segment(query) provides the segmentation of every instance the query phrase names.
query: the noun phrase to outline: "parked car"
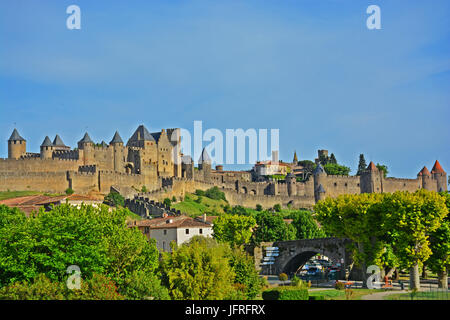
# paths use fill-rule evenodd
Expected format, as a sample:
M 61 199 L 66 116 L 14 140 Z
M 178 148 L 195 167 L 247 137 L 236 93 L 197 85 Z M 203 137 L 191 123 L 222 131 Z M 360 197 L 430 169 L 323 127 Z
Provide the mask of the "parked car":
M 319 273 L 320 273 L 320 269 L 319 269 L 316 267 L 310 267 L 307 272 L 307 275 L 315 275 Z

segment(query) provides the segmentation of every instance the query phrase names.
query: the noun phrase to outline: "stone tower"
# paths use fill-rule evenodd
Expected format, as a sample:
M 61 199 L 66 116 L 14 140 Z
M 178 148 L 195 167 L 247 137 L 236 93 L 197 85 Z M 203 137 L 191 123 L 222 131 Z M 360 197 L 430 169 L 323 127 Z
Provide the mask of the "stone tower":
M 360 182 L 360 187 L 361 193 L 381 193 L 382 191 L 382 172 L 376 167 L 372 161 L 371 161 L 369 165 L 366 170 L 361 173 Z
M 314 181 L 314 190 L 315 202 L 319 201 L 320 197 L 319 190 L 321 185 L 323 190 L 323 185 L 327 185 L 326 184 L 327 175 L 324 169 L 321 165 L 320 163 L 319 163 L 313 173 Z
M 326 198 L 326 192 L 323 186 L 321 185 L 323 184 L 320 184 L 317 190 L 317 195 L 316 202 L 322 200 Z
M 206 150 L 206 148 L 203 148 L 201 155 L 198 161 L 198 165 L 199 171 L 202 171 L 204 179 L 204 181 L 210 181 L 211 171 L 211 160 Z
M 123 141 L 120 136 L 118 132 L 119 131 L 116 131 L 113 138 L 110 143 L 113 149 L 113 165 L 114 171 L 124 171 L 124 161 L 125 157 L 124 154 Z
M 66 146 L 63 142 L 59 135 L 57 133 L 54 139 L 53 144 L 54 150 L 70 150 L 70 147 Z
M 182 169 L 182 173 L 181 174 L 183 178 L 190 179 L 194 179 L 194 163 L 191 157 L 187 155 L 185 155 L 181 157 L 182 164 L 181 169 Z
M 286 177 L 285 179 L 287 186 L 288 195 L 291 196 L 296 196 L 297 194 L 296 176 L 292 173 L 289 173 Z
M 82 159 L 84 165 L 88 165 L 92 163 L 93 161 L 93 157 L 94 149 L 93 151 L 94 144 L 87 132 L 86 132 L 83 138 L 79 141 L 78 142 L 78 148 L 81 152 L 80 155 L 80 159 Z
M 426 190 L 434 190 L 435 188 L 432 183 L 432 177 L 430 172 L 429 171 L 425 165 L 422 170 L 417 175 L 419 180 L 421 180 L 422 185 L 421 187 Z
M 26 140 L 20 136 L 20 135 L 17 130 L 18 129 L 14 129 L 11 136 L 8 141 L 8 158 L 11 159 L 18 159 L 26 154 Z
M 298 161 L 298 158 L 295 150 L 294 153 L 293 164 L 297 165 Z
M 433 179 L 436 180 L 437 186 L 437 192 L 447 191 L 447 174 L 443 169 L 438 160 L 437 159 L 432 169 L 431 174 Z
M 54 148 L 52 143 L 48 136 L 46 136 L 40 147 L 40 155 L 41 159 L 52 159 L 53 153 Z

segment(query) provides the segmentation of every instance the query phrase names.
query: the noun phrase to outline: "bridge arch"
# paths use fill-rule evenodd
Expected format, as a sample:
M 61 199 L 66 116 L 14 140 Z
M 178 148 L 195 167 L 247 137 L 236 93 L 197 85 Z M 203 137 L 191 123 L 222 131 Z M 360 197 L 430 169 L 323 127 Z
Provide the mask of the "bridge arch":
M 333 261 L 341 263 L 342 265 L 341 271 L 345 273 L 345 269 L 353 264 L 352 263 L 349 252 L 347 252 L 347 245 L 352 241 L 348 239 L 332 238 L 323 238 L 319 239 L 309 239 L 288 241 L 266 242 L 261 244 L 260 253 L 259 255 L 263 260 L 265 247 L 275 247 L 279 249 L 279 254 L 275 259 L 273 265 L 267 265 L 261 264 L 260 274 L 270 274 L 277 275 L 283 272 L 289 275 L 294 273 L 308 261 L 312 257 L 318 253 L 327 257 Z M 341 276 L 346 276 L 343 273 Z

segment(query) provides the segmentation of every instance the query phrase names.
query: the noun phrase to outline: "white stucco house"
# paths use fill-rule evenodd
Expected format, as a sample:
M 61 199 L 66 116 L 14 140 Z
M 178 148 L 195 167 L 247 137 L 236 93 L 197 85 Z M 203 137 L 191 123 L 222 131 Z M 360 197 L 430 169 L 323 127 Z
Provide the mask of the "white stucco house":
M 213 232 L 212 225 L 212 220 L 216 217 L 206 217 L 205 215 L 199 218 L 193 218 L 183 215 L 179 216 L 172 216 L 139 221 L 135 221 L 130 224 L 131 227 L 138 227 L 148 239 L 155 239 L 157 248 L 162 251 L 171 252 L 170 242 L 175 241 L 178 246 L 190 240 L 194 236 L 198 235 L 208 237 L 212 237 Z

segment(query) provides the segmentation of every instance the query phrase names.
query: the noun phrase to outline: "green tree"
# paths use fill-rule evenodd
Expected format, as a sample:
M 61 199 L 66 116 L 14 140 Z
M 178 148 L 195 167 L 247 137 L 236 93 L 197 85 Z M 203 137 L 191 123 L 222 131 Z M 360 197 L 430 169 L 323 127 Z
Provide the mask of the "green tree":
M 363 173 L 362 172 L 366 170 L 367 166 L 366 161 L 364 155 L 365 154 L 360 154 L 359 159 L 358 170 L 356 174 L 358 176 L 359 176 Z
M 0 300 L 64 300 L 66 299 L 65 295 L 66 291 L 63 285 L 57 282 L 53 282 L 49 279 L 43 274 L 39 274 L 37 277 L 30 282 L 24 281 L 18 281 L 12 284 L 5 286 L 0 289 Z
M 448 209 L 444 198 L 437 193 L 428 191 L 422 189 L 414 193 L 402 192 L 396 192 L 392 194 L 385 194 L 382 203 L 381 212 L 384 213 L 383 224 L 385 230 L 400 262 L 403 267 L 410 269 L 410 288 L 420 289 L 419 272 L 419 266 L 429 258 L 431 254 L 429 234 L 437 230 L 448 213 Z
M 214 238 L 219 242 L 226 242 L 233 246 L 239 246 L 249 242 L 251 238 L 253 229 L 256 225 L 256 222 L 254 218 L 250 216 L 236 215 L 230 215 L 224 214 L 215 219 L 213 227 L 214 234 Z
M 304 167 L 305 172 L 311 173 L 312 174 L 315 169 L 317 165 L 312 161 L 310 160 L 303 160 L 298 162 L 299 165 Z
M 343 195 L 334 198 L 327 198 L 317 203 L 314 208 L 317 219 L 323 227 L 326 234 L 337 237 L 346 238 L 353 240 L 353 247 L 351 248 L 355 262 L 359 265 L 362 271 L 362 277 L 366 277 L 366 266 L 375 264 L 381 267 L 381 256 L 383 252 L 385 243 L 383 238 L 384 232 L 380 227 L 382 224 L 382 219 L 380 213 L 374 205 L 380 202 L 383 195 L 381 194 L 371 193 L 373 194 Z
M 129 213 L 128 209 L 117 209 L 110 212 L 107 206 L 96 207 L 83 205 L 79 208 L 65 204 L 46 212 L 42 209 L 37 215 L 26 218 L 20 216 L 16 211 L 12 211 L 10 218 L 4 208 L 0 208 L 0 216 L 3 223 L 0 227 L 0 269 L 0 286 L 19 281 L 30 281 L 43 273 L 52 281 L 63 281 L 67 278 L 66 270 L 69 265 L 76 265 L 80 267 L 83 279 L 90 280 L 95 273 L 110 277 L 120 288 L 126 276 L 136 270 L 144 270 L 148 272 L 157 272 L 159 253 L 154 241 L 148 241 L 142 233 L 136 228 L 127 228 L 126 218 Z M 20 220 L 20 225 L 14 222 Z
M 110 192 L 104 199 L 104 203 L 110 205 L 110 206 L 114 206 L 116 207 L 121 206 L 123 207 L 125 203 L 125 201 L 124 197 L 120 194 L 116 192 Z
M 258 204 L 256 206 L 256 211 L 262 211 L 263 209 L 262 205 Z
M 326 236 L 324 231 L 320 228 L 319 228 L 318 224 L 312 215 L 311 211 L 300 210 L 302 211 L 296 211 L 289 216 L 293 220 L 292 224 L 296 231 L 296 239 L 306 239 L 323 238 Z
M 339 175 L 348 176 L 351 170 L 350 168 L 342 165 L 330 163 L 326 164 L 325 164 L 323 168 L 328 175 Z
M 385 177 L 386 179 L 388 172 L 389 174 L 388 167 L 386 165 L 382 165 L 378 163 L 377 162 L 376 166 L 378 169 L 378 170 L 383 172 L 384 179 Z
M 281 212 L 281 205 L 279 204 L 275 204 L 273 208 L 275 212 Z
M 262 283 L 256 270 L 253 258 L 249 256 L 240 248 L 234 248 L 229 259 L 229 263 L 231 267 L 235 274 L 234 283 L 242 286 L 239 286 L 243 292 L 246 299 L 254 299 L 261 291 L 262 287 Z
M 224 244 L 218 244 L 215 240 L 198 236 L 194 236 L 189 242 L 182 245 L 178 248 L 172 247 L 172 253 L 164 252 L 162 256 L 161 269 L 165 285 L 169 288 L 169 292 L 172 298 L 176 300 L 220 300 L 225 299 L 233 294 L 235 274 L 229 263 L 230 249 L 228 245 Z
M 225 194 L 224 192 L 220 191 L 220 189 L 216 186 L 214 187 L 209 189 L 205 192 L 205 196 L 211 199 L 216 200 L 222 200 L 226 201 Z
M 147 193 L 148 191 L 147 187 L 144 185 L 143 187 L 142 185 L 141 192 L 143 193 Z
M 67 188 L 65 191 L 66 195 L 72 195 L 74 192 L 75 191 L 71 188 Z
M 427 261 L 427 266 L 434 272 L 438 275 L 438 287 L 448 289 L 448 272 L 450 264 L 450 217 L 448 213 L 447 216 L 443 219 L 439 228 L 434 231 L 430 233 L 429 239 L 430 243 L 430 248 L 432 252 L 431 256 Z M 450 207 L 450 194 L 447 192 L 441 192 L 440 194 L 445 200 L 448 211 Z
M 166 198 L 163 200 L 163 204 L 166 206 L 170 207 L 171 206 L 171 202 L 170 198 Z
M 161 285 L 160 280 L 157 275 L 151 272 L 147 272 L 142 270 L 134 270 L 133 272 L 126 276 L 121 292 L 127 299 L 134 300 L 142 300 L 146 299 L 159 300 L 169 300 L 170 298 L 167 288 Z
M 296 237 L 296 230 L 292 225 L 288 225 L 283 219 L 282 215 L 278 213 L 270 213 L 267 211 L 257 212 L 256 217 L 257 227 L 254 232 L 254 241 L 257 243 L 269 241 L 275 241 L 294 240 Z

